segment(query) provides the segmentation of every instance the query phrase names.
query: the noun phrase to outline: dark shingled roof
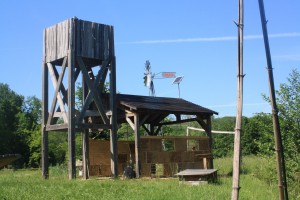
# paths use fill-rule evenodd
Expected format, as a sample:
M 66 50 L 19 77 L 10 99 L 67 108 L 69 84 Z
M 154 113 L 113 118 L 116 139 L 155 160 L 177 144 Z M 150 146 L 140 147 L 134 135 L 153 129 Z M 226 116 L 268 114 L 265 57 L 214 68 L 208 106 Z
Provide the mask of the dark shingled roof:
M 123 94 L 117 94 L 117 99 L 120 105 L 127 107 L 132 110 L 137 111 L 145 111 L 166 112 L 172 114 L 188 114 L 192 115 L 203 114 L 210 114 L 208 115 L 218 114 L 218 113 L 214 111 L 198 105 L 185 100 L 181 98 L 175 98 L 159 97 L 143 96 Z

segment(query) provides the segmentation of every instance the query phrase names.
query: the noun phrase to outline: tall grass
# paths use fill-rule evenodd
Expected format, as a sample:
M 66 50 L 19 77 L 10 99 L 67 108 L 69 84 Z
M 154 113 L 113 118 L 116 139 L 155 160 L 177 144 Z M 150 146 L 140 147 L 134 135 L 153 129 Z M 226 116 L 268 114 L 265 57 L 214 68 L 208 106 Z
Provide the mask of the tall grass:
M 68 180 L 68 175 L 66 166 L 58 166 L 50 168 L 50 176 L 49 180 L 43 180 L 40 169 L 32 171 L 28 170 L 13 171 L 5 170 L 0 171 L 0 199 L 79 199 L 156 199 L 230 199 L 231 193 L 232 182 L 230 174 L 232 171 L 232 160 L 227 158 L 215 160 L 215 168 L 219 169 L 219 181 L 214 184 L 209 184 L 198 186 L 191 186 L 180 183 L 177 179 L 150 179 L 146 178 L 130 180 L 123 180 L 101 179 L 97 177 L 93 177 L 89 180 L 85 180 L 77 179 L 72 181 Z M 247 199 L 251 200 L 262 199 L 278 199 L 278 193 L 276 183 L 270 184 L 265 181 L 258 178 L 259 173 L 257 173 L 261 161 L 255 157 L 248 157 L 243 160 L 245 167 L 245 173 L 241 174 L 241 182 L 240 199 Z

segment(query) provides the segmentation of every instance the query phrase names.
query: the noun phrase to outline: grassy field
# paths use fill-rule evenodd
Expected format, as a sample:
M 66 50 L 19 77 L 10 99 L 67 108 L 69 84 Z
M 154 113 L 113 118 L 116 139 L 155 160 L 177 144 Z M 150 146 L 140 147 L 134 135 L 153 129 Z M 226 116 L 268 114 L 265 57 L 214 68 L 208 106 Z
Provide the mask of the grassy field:
M 176 179 L 148 179 L 144 178 L 136 180 L 121 180 L 101 179 L 94 177 L 89 180 L 82 180 L 78 179 L 70 181 L 67 177 L 67 170 L 63 167 L 54 167 L 50 169 L 50 180 L 44 180 L 42 179 L 40 170 L 17 170 L 19 171 L 3 170 L 0 171 L 0 199 L 91 199 L 218 199 L 230 199 L 231 193 L 231 159 L 215 159 L 215 168 L 219 168 L 219 181 L 216 183 L 197 186 L 191 186 L 182 184 Z M 254 170 L 259 169 L 260 162 L 255 168 L 257 161 L 250 157 L 243 161 L 249 164 L 249 169 L 245 169 L 245 173 L 241 174 L 241 182 L 240 199 L 278 199 L 278 190 L 276 184 L 269 184 L 265 181 L 258 179 Z

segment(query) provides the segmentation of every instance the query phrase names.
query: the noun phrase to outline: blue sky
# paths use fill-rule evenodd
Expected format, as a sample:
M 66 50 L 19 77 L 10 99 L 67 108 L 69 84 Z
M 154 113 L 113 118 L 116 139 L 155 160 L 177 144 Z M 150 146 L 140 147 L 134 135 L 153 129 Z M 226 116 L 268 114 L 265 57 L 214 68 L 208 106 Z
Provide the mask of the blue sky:
M 212 0 L 208 1 L 190 0 L 186 1 L 172 0 L 165 0 L 139 1 L 135 0 L 89 1 L 66 1 L 62 0 L 40 1 L 29 0 L 25 1 L 3 0 L 0 3 L 1 10 L 0 65 L 0 82 L 9 84 L 10 88 L 20 94 L 27 96 L 34 95 L 41 99 L 41 69 L 43 38 L 43 29 L 64 20 L 75 16 L 81 19 L 100 23 L 113 25 L 115 30 L 115 48 L 117 60 L 117 89 L 120 93 L 143 95 L 148 95 L 148 90 L 143 84 L 144 62 L 149 59 L 154 73 L 165 71 L 175 71 L 178 76 L 183 75 L 184 79 L 180 85 L 182 98 L 219 112 L 219 116 L 235 116 L 236 112 L 237 56 L 237 28 L 233 21 L 238 21 L 238 1 L 222 1 Z M 278 1 L 265 0 L 265 6 L 274 72 L 275 86 L 277 90 L 280 83 L 284 83 L 292 70 L 300 67 L 300 27 L 299 23 L 300 15 L 300 0 Z M 244 71 L 246 75 L 244 81 L 244 100 L 243 115 L 250 116 L 258 112 L 270 112 L 270 107 L 262 98 L 262 94 L 269 94 L 265 55 L 258 4 L 256 0 L 249 0 L 245 2 L 244 29 Z M 172 79 L 156 79 L 154 83 L 157 96 L 178 97 L 177 85 L 172 85 Z

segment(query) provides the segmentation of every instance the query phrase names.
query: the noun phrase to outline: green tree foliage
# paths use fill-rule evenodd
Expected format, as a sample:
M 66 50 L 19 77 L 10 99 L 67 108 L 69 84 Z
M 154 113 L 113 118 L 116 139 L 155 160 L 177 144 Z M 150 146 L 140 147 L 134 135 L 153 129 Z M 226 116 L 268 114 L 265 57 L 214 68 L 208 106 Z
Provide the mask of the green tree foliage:
M 281 130 L 285 155 L 288 167 L 291 170 L 295 173 L 300 171 L 300 75 L 299 71 L 295 69 L 291 73 L 287 80 L 287 83 L 281 84 L 280 88 L 277 92 L 277 104 L 279 112 L 279 116 L 281 120 L 280 127 L 281 125 Z M 300 177 L 298 177 L 298 178 L 300 182 Z
M 223 157 L 227 156 L 232 155 L 233 149 L 233 142 L 234 138 L 233 135 L 225 134 L 213 134 L 213 153 L 215 157 Z M 213 130 L 228 131 L 233 131 L 235 126 L 235 117 L 224 117 L 222 118 L 216 118 L 212 120 L 212 126 Z
M 247 155 L 251 154 L 258 155 L 256 154 L 265 155 L 273 155 L 274 153 L 274 142 L 272 121 L 272 117 L 270 114 L 262 113 L 257 113 L 257 114 L 247 120 L 247 124 L 246 122 L 245 125 L 241 141 L 243 155 Z
M 0 154 L 22 153 L 22 149 L 19 148 L 18 144 L 20 139 L 17 133 L 19 120 L 19 115 L 22 111 L 22 106 L 24 99 L 24 97 L 15 93 L 15 92 L 11 90 L 7 84 L 4 84 L 0 83 L 0 139 L 1 143 L 0 148 Z
M 30 145 L 33 140 L 35 140 L 34 135 L 35 132 L 40 131 L 41 109 L 41 101 L 37 98 L 33 96 L 29 97 L 27 97 L 25 101 L 23 103 L 21 111 L 18 114 L 18 120 L 17 131 L 18 141 L 15 145 L 22 150 L 22 159 L 17 162 L 21 162 L 26 166 L 28 165 L 31 159 L 31 150 Z

